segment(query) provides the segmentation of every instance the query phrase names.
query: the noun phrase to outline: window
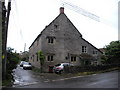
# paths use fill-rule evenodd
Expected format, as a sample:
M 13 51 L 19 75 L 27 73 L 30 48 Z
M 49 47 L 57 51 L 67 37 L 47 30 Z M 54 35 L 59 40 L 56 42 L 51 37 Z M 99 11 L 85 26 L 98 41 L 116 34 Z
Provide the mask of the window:
M 39 44 L 39 37 L 37 40 L 37 47 Z
M 36 53 L 37 61 L 39 60 L 38 55 L 38 53 Z
M 53 61 L 53 55 L 48 55 L 47 58 L 48 61 Z
M 75 62 L 76 60 L 76 56 L 71 56 L 71 62 Z
M 47 37 L 48 41 L 48 43 L 54 43 L 55 37 Z
M 53 43 L 54 39 L 55 38 L 48 38 L 48 43 Z
M 34 61 L 34 54 L 33 56 L 33 63 Z
M 58 27 L 59 26 L 55 24 L 54 26 L 56 30 Z
M 97 54 L 97 51 L 93 50 L 93 54 Z
M 87 47 L 86 46 L 82 46 L 82 53 L 87 53 Z
M 54 25 L 55 28 L 58 28 L 58 25 Z

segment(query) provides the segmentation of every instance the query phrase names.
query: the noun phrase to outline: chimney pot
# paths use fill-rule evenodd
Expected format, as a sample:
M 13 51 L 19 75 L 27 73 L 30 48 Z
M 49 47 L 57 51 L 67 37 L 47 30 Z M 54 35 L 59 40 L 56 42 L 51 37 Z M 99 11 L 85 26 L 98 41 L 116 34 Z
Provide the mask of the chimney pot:
M 64 13 L 64 7 L 60 7 L 60 13 Z

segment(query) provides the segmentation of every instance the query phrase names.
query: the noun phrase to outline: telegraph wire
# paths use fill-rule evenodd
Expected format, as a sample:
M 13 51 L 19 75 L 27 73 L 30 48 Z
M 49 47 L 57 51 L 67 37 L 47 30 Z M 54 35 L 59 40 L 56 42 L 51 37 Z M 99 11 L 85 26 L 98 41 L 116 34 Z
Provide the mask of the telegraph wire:
M 19 16 L 17 4 L 16 0 L 12 0 L 14 1 L 14 5 L 16 10 L 15 9 L 17 18 L 18 26 L 19 30 L 18 28 L 20 36 L 24 43 L 25 43 L 25 42 L 22 31 L 21 24 L 19 18 Z

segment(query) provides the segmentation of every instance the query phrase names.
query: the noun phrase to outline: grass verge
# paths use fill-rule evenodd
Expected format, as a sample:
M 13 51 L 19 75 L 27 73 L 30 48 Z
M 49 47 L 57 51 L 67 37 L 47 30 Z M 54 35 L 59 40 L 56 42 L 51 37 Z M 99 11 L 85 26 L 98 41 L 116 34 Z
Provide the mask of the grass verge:
M 73 75 L 79 76 L 78 75 L 80 76 L 81 75 L 87 75 L 96 74 L 108 72 L 118 70 L 120 69 L 117 67 L 114 68 L 112 68 L 104 70 L 97 71 L 85 72 L 80 72 Z
M 37 73 L 41 73 L 40 69 L 35 67 L 32 67 L 32 71 Z
M 2 86 L 5 87 L 11 87 L 13 83 L 12 82 L 11 80 L 3 80 L 2 82 Z
M 11 87 L 13 84 L 13 78 L 12 74 L 7 74 L 6 79 L 4 80 L 2 80 L 2 86 L 5 87 Z

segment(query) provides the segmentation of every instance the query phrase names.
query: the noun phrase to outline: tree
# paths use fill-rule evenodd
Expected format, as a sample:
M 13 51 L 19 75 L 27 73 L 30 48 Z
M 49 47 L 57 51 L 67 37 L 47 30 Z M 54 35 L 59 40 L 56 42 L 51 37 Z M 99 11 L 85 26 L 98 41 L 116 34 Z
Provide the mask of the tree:
M 85 53 L 83 53 L 79 56 L 81 56 L 81 63 L 83 66 L 86 65 L 91 65 L 91 60 L 95 60 L 95 59 L 92 55 Z
M 107 58 L 106 63 L 109 64 L 118 64 L 120 59 L 120 41 L 113 41 L 108 45 L 106 46 L 105 50 L 105 54 Z
M 40 68 L 42 74 L 43 71 L 43 66 L 45 59 L 45 57 L 43 53 L 41 52 L 43 51 L 39 51 L 38 54 L 38 59 L 39 57 L 41 67 Z
M 104 55 L 102 55 L 101 58 L 101 62 L 102 64 L 106 64 L 107 62 L 107 57 Z
M 15 53 L 17 52 L 14 53 L 13 51 L 14 49 L 10 47 L 8 47 L 7 50 L 7 55 L 6 68 L 6 79 L 11 79 L 12 75 L 11 76 L 12 70 L 16 68 L 18 63 L 19 63 L 20 57 L 19 59 L 19 54 Z

